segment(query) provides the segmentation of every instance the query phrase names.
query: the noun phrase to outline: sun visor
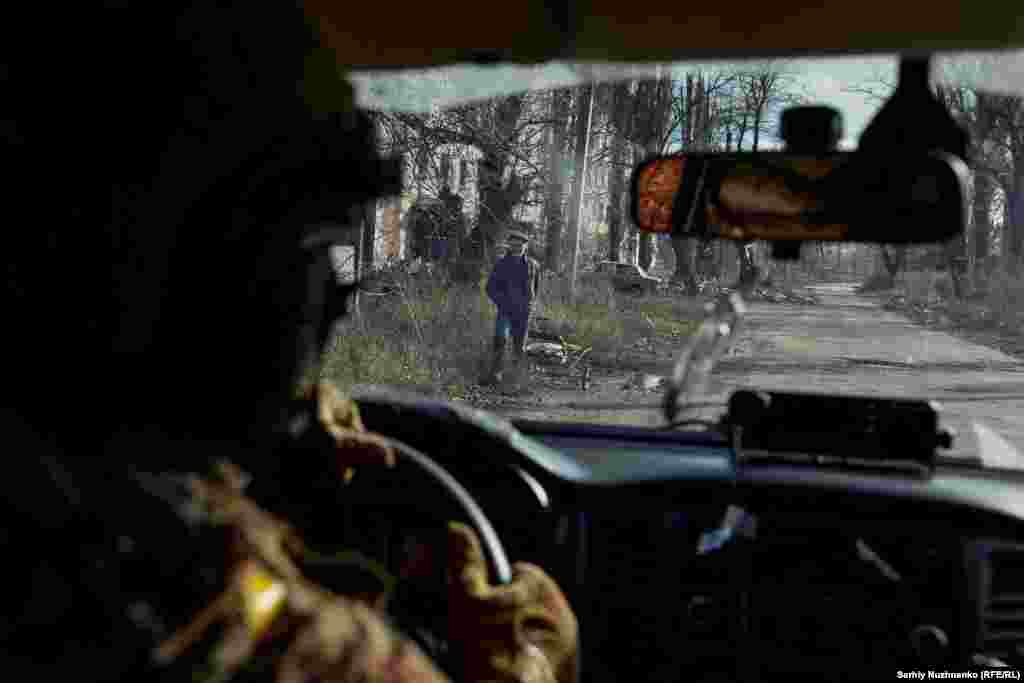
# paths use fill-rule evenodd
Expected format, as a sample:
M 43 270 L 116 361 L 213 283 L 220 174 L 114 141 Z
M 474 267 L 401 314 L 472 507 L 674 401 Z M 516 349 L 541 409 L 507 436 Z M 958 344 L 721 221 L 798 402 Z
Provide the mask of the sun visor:
M 396 21 L 393 7 L 377 4 L 353 5 L 322 0 L 309 0 L 304 4 L 343 67 L 370 70 L 431 67 L 464 63 L 487 64 L 537 64 L 552 61 L 662 63 L 689 60 L 827 56 L 849 54 L 983 50 L 1024 47 L 1024 26 L 1016 3 L 980 3 L 963 0 L 935 0 L 924 13 L 914 3 L 894 3 L 888 0 L 863 0 L 857 3 L 809 3 L 793 0 L 757 4 L 711 5 L 655 0 L 640 5 L 613 0 L 530 0 L 505 7 L 498 20 L 475 22 L 472 32 L 452 17 L 481 18 L 481 4 L 467 0 L 450 0 L 440 6 L 425 4 L 403 6 L 400 21 Z M 489 44 L 515 47 L 481 48 Z

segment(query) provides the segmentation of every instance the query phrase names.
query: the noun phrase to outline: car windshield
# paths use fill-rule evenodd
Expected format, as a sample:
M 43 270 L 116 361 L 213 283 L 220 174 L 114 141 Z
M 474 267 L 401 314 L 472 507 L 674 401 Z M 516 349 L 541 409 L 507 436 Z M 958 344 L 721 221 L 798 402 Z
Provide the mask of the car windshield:
M 977 455 L 980 441 L 996 436 L 1024 449 L 1024 269 L 1024 80 L 1021 53 L 943 55 L 933 63 L 934 91 L 970 135 L 970 224 L 964 237 L 947 244 L 911 248 L 858 244 L 805 244 L 799 262 L 774 262 L 763 243 L 746 250 L 731 242 L 679 241 L 637 233 L 627 210 L 629 171 L 642 159 L 656 153 L 777 149 L 779 113 L 796 104 L 827 104 L 841 111 L 845 125 L 841 146 L 849 149 L 895 84 L 896 56 L 729 63 L 626 66 L 552 64 L 536 67 L 462 67 L 407 73 L 355 74 L 360 103 L 374 114 L 382 152 L 404 159 L 403 193 L 380 202 L 361 249 L 337 247 L 338 278 L 352 278 L 359 268 L 366 283 L 357 315 L 342 323 L 323 371 L 352 391 L 400 387 L 490 410 L 506 417 L 655 426 L 665 421 L 658 407 L 673 361 L 701 320 L 704 303 L 735 287 L 746 267 L 759 268 L 742 332 L 719 361 L 707 393 L 719 399 L 738 387 L 936 399 L 944 422 L 957 433 L 952 455 Z

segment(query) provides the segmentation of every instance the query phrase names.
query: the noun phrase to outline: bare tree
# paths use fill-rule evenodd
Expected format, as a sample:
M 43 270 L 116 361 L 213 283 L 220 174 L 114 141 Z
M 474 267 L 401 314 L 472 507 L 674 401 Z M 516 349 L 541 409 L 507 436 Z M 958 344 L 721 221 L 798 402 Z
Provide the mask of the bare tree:
M 578 89 L 576 108 L 574 158 L 575 156 L 573 193 L 570 200 L 569 231 L 572 241 L 572 252 L 570 286 L 573 296 L 575 296 L 576 279 L 579 262 L 579 246 L 583 229 L 582 220 L 582 212 L 585 186 L 587 181 L 588 148 L 590 139 L 595 87 L 591 85 L 585 85 Z
M 784 62 L 773 61 L 749 66 L 737 75 L 737 92 L 740 102 L 744 129 L 738 141 L 737 149 L 742 150 L 743 138 L 748 124 L 752 139 L 751 150 L 757 152 L 760 148 L 762 137 L 766 134 L 770 135 L 777 115 L 783 108 L 801 103 L 804 99 L 798 89 L 796 75 Z
M 943 65 L 939 76 L 946 81 L 946 89 L 967 94 L 965 112 L 974 115 L 968 117 L 973 140 L 970 162 L 975 172 L 989 176 L 989 181 L 983 180 L 980 187 L 975 186 L 975 195 L 985 199 L 992 183 L 1001 192 L 1002 198 L 992 195 L 992 207 L 984 216 L 988 219 L 1000 200 L 1004 213 L 1002 241 L 1002 251 L 1008 266 L 1016 270 L 1024 256 L 1024 97 L 984 91 L 998 65 L 990 56 L 975 55 L 956 59 Z
M 616 84 L 611 90 L 610 117 L 612 128 L 610 138 L 611 159 L 608 163 L 607 174 L 608 198 L 606 211 L 609 237 L 608 252 L 608 259 L 614 261 L 621 260 L 621 248 L 627 224 L 623 209 L 625 196 L 627 192 L 626 181 L 628 150 L 628 141 L 633 123 L 631 112 L 632 85 L 629 81 Z
M 565 210 L 570 157 L 579 146 L 568 131 L 575 91 L 533 92 L 422 114 L 394 113 L 380 114 L 380 125 L 393 150 L 407 161 L 409 181 L 420 201 L 436 201 L 448 179 L 455 175 L 466 181 L 465 162 L 472 161 L 476 193 L 460 183 L 449 189 L 474 196 L 463 198 L 475 224 L 465 244 L 467 257 L 483 264 L 510 223 L 523 218 L 523 210 L 543 207 L 547 266 L 558 269 L 567 236 Z M 785 74 L 768 73 L 759 79 L 751 68 L 742 72 L 724 69 L 695 70 L 687 79 L 666 70 L 662 77 L 597 86 L 587 162 L 591 170 L 582 178 L 588 189 L 579 199 L 584 208 L 583 241 L 586 245 L 589 222 L 607 220 L 609 234 L 608 257 L 617 260 L 628 223 L 624 210 L 628 177 L 633 159 L 673 149 L 715 150 L 742 146 L 755 130 L 767 127 Z M 692 279 L 694 255 L 688 240 L 673 240 L 671 252 L 676 280 Z M 649 235 L 637 240 L 640 263 L 649 267 L 654 255 Z M 465 148 L 473 150 L 469 157 L 459 156 Z M 388 221 L 394 222 L 393 210 L 386 212 Z
M 565 174 L 564 170 L 567 150 L 569 116 L 570 110 L 570 93 L 566 90 L 560 89 L 551 92 L 551 125 L 548 133 L 547 150 L 547 178 L 545 200 L 545 218 L 547 226 L 545 243 L 546 251 L 545 257 L 547 268 L 556 272 L 560 270 L 560 249 L 564 225 Z
M 397 140 L 406 147 L 414 169 L 411 175 L 419 198 L 439 197 L 455 167 L 451 147 L 473 149 L 477 169 L 475 202 L 476 223 L 463 245 L 463 260 L 480 268 L 493 256 L 495 244 L 514 219 L 522 203 L 543 203 L 547 172 L 542 160 L 546 143 L 545 134 L 550 126 L 550 99 L 546 93 L 535 93 L 498 98 L 477 104 L 451 108 L 428 115 L 400 113 L 388 115 Z M 477 279 L 472 272 L 464 273 L 468 279 Z

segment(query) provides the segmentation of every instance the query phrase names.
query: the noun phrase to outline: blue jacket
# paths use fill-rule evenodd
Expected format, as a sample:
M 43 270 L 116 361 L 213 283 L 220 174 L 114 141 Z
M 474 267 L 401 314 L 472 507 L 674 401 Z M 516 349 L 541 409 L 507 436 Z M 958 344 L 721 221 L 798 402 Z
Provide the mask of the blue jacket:
M 486 289 L 487 295 L 500 311 L 512 313 L 528 313 L 540 290 L 540 266 L 538 262 L 526 255 L 506 254 L 496 264 L 489 278 Z

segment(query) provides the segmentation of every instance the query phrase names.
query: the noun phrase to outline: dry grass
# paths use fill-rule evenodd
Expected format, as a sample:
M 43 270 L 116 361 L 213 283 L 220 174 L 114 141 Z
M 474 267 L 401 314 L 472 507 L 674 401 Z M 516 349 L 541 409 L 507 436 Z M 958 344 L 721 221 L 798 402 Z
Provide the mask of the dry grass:
M 352 318 L 340 324 L 323 359 L 320 375 L 347 390 L 360 383 L 421 388 L 449 396 L 460 395 L 468 384 L 476 383 L 489 359 L 489 350 L 494 329 L 495 311 L 482 288 L 452 283 L 443 275 L 415 276 L 398 273 L 389 276 L 400 292 L 384 297 L 362 296 L 361 318 Z M 679 336 L 689 334 L 697 325 L 699 307 L 692 300 L 648 299 L 619 295 L 603 284 L 582 285 L 573 302 L 565 280 L 549 276 L 536 315 L 549 319 L 569 343 L 597 349 L 618 349 L 648 335 L 652 323 L 657 336 Z
M 694 332 L 701 319 L 702 309 L 698 302 L 691 299 L 676 298 L 640 302 L 637 307 L 640 312 L 652 321 L 658 336 L 685 336 Z
M 550 320 L 564 332 L 563 336 L 567 342 L 587 347 L 606 345 L 618 346 L 623 342 L 625 331 L 618 308 L 618 297 L 607 284 L 581 284 L 574 302 L 566 278 L 548 278 L 545 289 L 546 295 L 539 305 L 537 313 Z
M 900 278 L 908 303 L 931 306 L 941 303 L 959 318 L 984 326 L 998 326 L 1019 331 L 1024 325 L 1024 272 L 1015 275 L 1000 269 L 989 275 L 976 274 L 964 280 L 963 285 L 966 298 L 958 301 L 953 296 L 952 278 L 947 272 L 929 271 L 914 271 L 903 274 Z
M 350 319 L 341 325 L 325 355 L 321 375 L 347 390 L 356 384 L 411 385 L 447 394 L 458 393 L 466 382 L 478 375 L 485 345 L 493 331 L 495 313 L 482 292 L 470 286 L 450 284 L 445 278 L 409 278 L 400 282 L 402 292 L 381 299 L 364 296 L 361 319 Z
M 1013 275 L 1001 270 L 994 273 L 983 281 L 976 283 L 976 288 L 982 292 L 978 300 L 983 307 L 992 312 L 994 319 L 1014 328 L 1019 328 L 1024 322 L 1024 273 Z

